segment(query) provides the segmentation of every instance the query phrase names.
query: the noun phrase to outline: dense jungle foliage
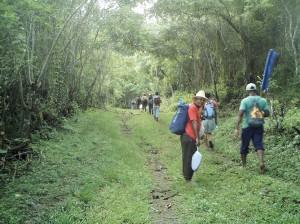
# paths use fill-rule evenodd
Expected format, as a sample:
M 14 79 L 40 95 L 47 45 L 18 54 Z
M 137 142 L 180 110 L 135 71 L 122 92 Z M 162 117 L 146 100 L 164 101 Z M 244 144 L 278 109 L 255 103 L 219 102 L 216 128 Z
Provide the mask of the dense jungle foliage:
M 288 114 L 293 121 L 287 123 L 286 128 L 299 134 L 299 87 L 300 83 L 299 60 L 299 37 L 300 5 L 299 0 L 286 1 L 282 0 L 163 0 L 74 0 L 70 1 L 60 0 L 1 0 L 0 5 L 0 61 L 1 65 L 0 88 L 0 106 L 1 116 L 0 127 L 2 143 L 12 138 L 20 138 L 31 139 L 32 133 L 59 127 L 64 117 L 71 116 L 76 110 L 91 107 L 104 108 L 109 105 L 128 108 L 130 100 L 140 94 L 158 91 L 166 98 L 184 96 L 202 89 L 211 91 L 224 108 L 231 107 L 243 96 L 246 82 L 254 82 L 259 84 L 262 79 L 268 49 L 275 49 L 280 55 L 271 77 L 267 96 L 274 112 L 273 116 Z
M 143 163 L 144 156 L 156 149 L 168 170 L 172 187 L 177 193 L 187 188 L 186 192 L 175 197 L 178 219 L 193 223 L 184 218 L 192 213 L 194 223 L 299 223 L 299 207 L 300 91 L 300 0 L 37 0 L 0 0 L 0 170 L 1 208 L 0 223 L 46 223 L 95 223 L 102 219 L 108 223 L 139 223 L 143 220 L 150 220 L 146 196 L 153 181 Z M 220 127 L 216 134 L 218 151 L 204 151 L 207 161 L 196 180 L 198 188 L 189 188 L 181 183 L 180 165 L 168 158 L 180 159 L 175 148 L 179 147 L 177 139 L 170 137 L 167 126 L 180 98 L 189 103 L 192 95 L 201 89 L 211 92 L 218 105 Z M 269 170 L 267 175 L 256 176 L 254 155 L 249 170 L 239 172 L 240 163 L 238 150 L 239 139 L 233 139 L 231 134 L 239 102 L 245 95 L 245 85 L 250 82 L 261 85 L 267 55 L 270 49 L 276 50 L 279 55 L 274 66 L 267 91 L 259 91 L 267 99 L 271 114 L 265 126 L 266 158 Z M 133 113 L 123 108 L 129 108 L 131 99 L 158 91 L 163 99 L 160 122 L 145 119 L 144 123 L 140 123 L 140 117 L 148 117 L 145 113 Z M 129 156 L 116 165 L 110 161 L 116 161 L 123 155 Z M 157 133 L 161 135 L 161 144 L 157 145 Z M 194 194 L 202 200 L 194 200 Z M 142 173 L 135 172 L 137 166 Z M 112 119 L 117 120 L 110 127 Z M 123 132 L 117 131 L 121 126 Z

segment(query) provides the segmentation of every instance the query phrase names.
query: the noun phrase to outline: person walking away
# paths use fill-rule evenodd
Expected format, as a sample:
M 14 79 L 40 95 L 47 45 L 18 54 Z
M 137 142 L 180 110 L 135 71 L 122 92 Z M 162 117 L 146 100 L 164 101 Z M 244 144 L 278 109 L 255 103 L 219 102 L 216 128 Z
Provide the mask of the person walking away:
M 153 94 L 150 94 L 148 100 L 148 104 L 149 114 L 152 115 L 153 115 Z
M 148 99 L 145 92 L 142 97 L 142 110 L 144 110 L 146 112 L 148 101 Z
M 204 139 L 205 145 L 207 149 L 209 148 L 213 149 L 214 148 L 212 136 L 213 136 L 213 132 L 216 126 L 217 120 L 217 115 L 216 111 L 217 103 L 216 101 L 211 99 L 211 94 L 208 92 L 205 93 L 207 99 L 206 103 L 205 103 L 202 111 L 204 120 L 203 119 L 204 134 L 205 132 Z
M 153 98 L 153 102 L 154 104 L 153 108 L 154 118 L 157 122 L 158 120 L 160 109 L 160 105 L 162 102 L 161 98 L 158 92 L 155 92 L 155 94 Z
M 140 96 L 138 96 L 136 102 L 138 111 L 140 108 L 141 100 Z
M 134 98 L 131 100 L 131 110 L 134 110 L 136 102 Z
M 185 131 L 180 137 L 182 150 L 182 169 L 184 178 L 186 182 L 191 182 L 192 178 L 194 172 L 191 166 L 192 157 L 193 155 L 196 151 L 198 146 L 200 146 L 200 138 L 199 133 L 201 125 L 201 121 L 200 117 L 199 108 L 203 106 L 207 99 L 203 90 L 200 90 L 192 99 L 193 102 L 189 105 L 188 114 L 188 118 L 186 126 Z
M 235 134 L 237 137 L 241 136 L 241 142 L 240 151 L 242 163 L 243 167 L 245 168 L 247 164 L 247 155 L 249 152 L 249 144 L 251 140 L 256 151 L 259 159 L 260 169 L 261 173 L 265 173 L 266 169 L 264 162 L 264 147 L 263 142 L 264 126 L 263 128 L 264 121 L 264 117 L 269 117 L 269 110 L 266 99 L 261 97 L 257 95 L 257 91 L 255 83 L 249 83 L 246 87 L 246 89 L 248 96 L 241 101 L 239 108 L 239 112 L 236 119 L 235 126 Z M 240 135 L 239 126 L 243 119 L 242 131 Z

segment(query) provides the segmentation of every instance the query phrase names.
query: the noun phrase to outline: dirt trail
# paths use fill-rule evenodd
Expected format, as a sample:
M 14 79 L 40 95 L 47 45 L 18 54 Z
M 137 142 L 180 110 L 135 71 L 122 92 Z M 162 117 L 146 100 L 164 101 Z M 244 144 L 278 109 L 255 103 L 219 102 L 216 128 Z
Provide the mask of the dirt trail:
M 180 220 L 175 216 L 176 212 L 176 203 L 173 198 L 175 196 L 179 193 L 170 191 L 167 169 L 160 163 L 159 154 L 158 152 L 154 147 L 149 151 L 148 158 L 148 165 L 152 175 L 152 179 L 154 183 L 154 186 L 150 193 L 150 203 L 152 210 L 152 220 L 156 223 L 180 223 Z
M 144 142 L 139 143 L 145 146 L 145 144 L 149 148 L 147 158 L 147 165 L 150 171 L 153 183 L 153 187 L 149 193 L 149 202 L 151 209 L 151 218 L 154 224 L 172 224 L 181 223 L 181 221 L 176 215 L 176 203 L 173 197 L 177 195 L 179 192 L 174 192 L 170 189 L 170 185 L 167 170 L 161 162 L 160 159 L 159 151 L 149 144 Z M 126 122 L 128 118 L 124 112 L 122 115 L 122 131 L 127 135 L 132 133 Z

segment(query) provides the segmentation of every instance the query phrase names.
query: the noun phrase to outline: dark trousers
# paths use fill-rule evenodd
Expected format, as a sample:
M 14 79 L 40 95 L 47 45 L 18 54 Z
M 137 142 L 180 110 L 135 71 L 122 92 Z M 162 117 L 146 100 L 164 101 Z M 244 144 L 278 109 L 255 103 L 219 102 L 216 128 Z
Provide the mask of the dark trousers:
M 186 181 L 187 180 L 191 180 L 194 172 L 191 167 L 191 162 L 193 154 L 196 152 L 197 148 L 197 147 L 194 140 L 189 137 L 186 133 L 182 133 L 180 140 L 181 138 L 182 154 L 182 163 L 183 175 Z
M 152 114 L 153 114 L 153 104 L 148 104 L 149 109 L 149 113 Z

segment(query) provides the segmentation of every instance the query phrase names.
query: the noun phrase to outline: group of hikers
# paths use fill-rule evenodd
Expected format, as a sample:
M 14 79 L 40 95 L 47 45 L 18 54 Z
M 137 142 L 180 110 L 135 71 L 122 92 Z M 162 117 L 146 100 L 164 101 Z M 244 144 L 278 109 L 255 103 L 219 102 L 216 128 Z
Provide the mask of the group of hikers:
M 131 101 L 131 110 L 138 109 L 138 110 L 142 110 L 146 112 L 148 107 L 149 114 L 154 116 L 154 118 L 157 122 L 158 120 L 160 109 L 160 105 L 162 102 L 161 98 L 158 92 L 155 92 L 155 94 L 151 93 L 148 97 L 146 93 L 145 93 L 140 97 L 139 95 L 135 100 L 134 97 Z
M 201 90 L 191 98 L 193 103 L 189 104 L 188 111 L 187 122 L 183 134 L 181 134 L 180 138 L 182 150 L 182 168 L 183 176 L 186 182 L 190 182 L 192 179 L 194 171 L 191 166 L 193 154 L 197 151 L 197 146 L 200 146 L 200 140 L 204 137 L 205 147 L 214 149 L 214 145 L 212 139 L 212 134 L 217 124 L 217 116 L 216 109 L 217 103 L 211 99 L 211 94 L 202 90 Z M 234 136 L 241 137 L 240 156 L 241 154 L 242 166 L 245 168 L 247 164 L 246 159 L 249 152 L 249 145 L 251 140 L 259 159 L 259 168 L 261 173 L 265 173 L 266 169 L 264 162 L 264 153 L 263 136 L 264 130 L 263 126 L 264 122 L 264 117 L 269 117 L 269 110 L 266 99 L 259 96 L 255 83 L 249 83 L 246 87 L 246 89 L 248 96 L 241 101 L 238 113 L 235 124 Z M 201 137 L 201 130 L 202 126 L 204 130 L 204 135 Z M 239 127 L 242 122 L 242 129 L 240 133 Z
M 183 176 L 186 182 L 191 182 L 194 172 L 191 166 L 193 156 L 200 144 L 200 140 L 204 138 L 205 149 L 214 149 L 213 133 L 217 125 L 217 102 L 211 98 L 211 93 L 201 90 L 192 97 L 192 103 L 188 104 L 187 115 L 187 120 L 182 129 L 184 133 L 180 133 L 180 137 L 182 152 L 182 168 Z M 239 111 L 235 123 L 234 135 L 241 138 L 240 153 L 243 167 L 246 167 L 247 163 L 246 159 L 249 152 L 249 145 L 252 140 L 252 142 L 259 159 L 259 168 L 261 173 L 265 173 L 266 169 L 264 162 L 264 147 L 263 142 L 264 126 L 263 128 L 264 118 L 269 116 L 269 110 L 266 99 L 259 96 L 255 83 L 249 83 L 246 87 L 247 97 L 240 102 Z M 158 92 L 154 94 L 149 94 L 149 97 L 145 92 L 143 95 L 131 100 L 131 109 L 134 110 L 135 108 L 140 109 L 146 112 L 148 107 L 149 114 L 154 115 L 154 119 L 158 122 L 161 100 L 161 98 Z M 242 129 L 240 133 L 240 125 L 242 122 Z

